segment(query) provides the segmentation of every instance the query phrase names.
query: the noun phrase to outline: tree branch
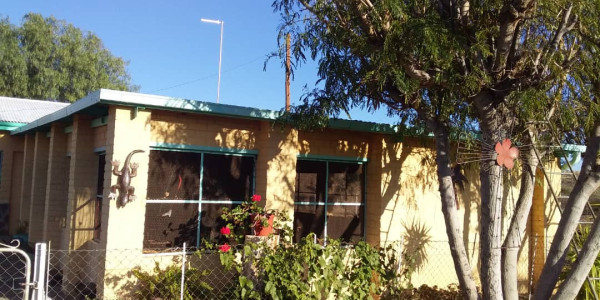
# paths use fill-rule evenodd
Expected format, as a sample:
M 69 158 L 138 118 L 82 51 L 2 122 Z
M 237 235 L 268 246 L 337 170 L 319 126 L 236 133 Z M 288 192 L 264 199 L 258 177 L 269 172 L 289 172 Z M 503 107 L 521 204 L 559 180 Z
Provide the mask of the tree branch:
M 496 45 L 497 51 L 495 54 L 494 64 L 492 70 L 494 73 L 498 73 L 502 72 L 506 65 L 509 51 L 515 37 L 515 31 L 517 28 L 523 17 L 531 11 L 534 3 L 532 0 L 523 0 L 519 1 L 511 1 L 506 3 L 502 9 L 500 15 L 500 31 L 496 40 Z

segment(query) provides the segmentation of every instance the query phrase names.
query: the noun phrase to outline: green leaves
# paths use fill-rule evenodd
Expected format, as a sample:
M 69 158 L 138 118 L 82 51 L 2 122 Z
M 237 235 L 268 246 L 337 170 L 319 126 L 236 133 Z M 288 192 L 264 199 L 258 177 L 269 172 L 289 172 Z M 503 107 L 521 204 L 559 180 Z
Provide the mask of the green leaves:
M 20 27 L 12 26 L 7 18 L 0 21 L 0 95 L 47 100 L 74 101 L 83 97 L 91 91 L 103 88 L 135 91 L 138 87 L 131 85 L 129 75 L 126 70 L 127 62 L 121 58 L 113 56 L 103 45 L 100 39 L 91 32 L 84 32 L 70 24 L 52 17 L 45 18 L 38 14 L 30 13 L 23 18 L 23 23 Z
M 399 254 L 390 247 L 378 249 L 364 242 L 359 242 L 350 247 L 344 246 L 338 240 L 329 240 L 326 246 L 313 243 L 314 236 L 310 235 L 297 244 L 280 245 L 274 249 L 262 244 L 246 244 L 242 254 L 221 253 L 221 259 L 228 270 L 232 264 L 239 266 L 238 286 L 236 293 L 240 299 L 301 299 L 305 300 L 330 299 L 333 295 L 334 299 L 372 299 L 373 295 L 386 295 L 392 297 L 408 285 L 406 279 L 411 272 L 407 269 L 399 272 Z M 250 280 L 248 273 L 255 272 L 256 276 L 254 280 Z M 243 258 L 234 262 L 236 254 Z

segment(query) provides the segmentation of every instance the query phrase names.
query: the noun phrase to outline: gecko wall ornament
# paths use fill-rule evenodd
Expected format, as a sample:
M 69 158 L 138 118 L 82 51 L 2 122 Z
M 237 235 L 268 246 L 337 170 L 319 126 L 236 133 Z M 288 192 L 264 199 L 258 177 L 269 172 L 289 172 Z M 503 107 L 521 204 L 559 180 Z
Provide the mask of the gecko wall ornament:
M 137 169 L 139 165 L 136 163 L 131 163 L 131 158 L 134 154 L 139 153 L 143 153 L 143 150 L 134 150 L 128 154 L 124 162 L 123 168 L 119 170 L 120 160 L 115 160 L 111 162 L 113 168 L 112 173 L 118 177 L 117 184 L 111 186 L 111 191 L 108 196 L 109 199 L 117 199 L 117 206 L 120 207 L 125 206 L 128 202 L 132 202 L 136 198 L 134 194 L 135 188 L 131 184 L 131 178 L 137 176 Z M 119 194 L 117 198 L 117 190 Z

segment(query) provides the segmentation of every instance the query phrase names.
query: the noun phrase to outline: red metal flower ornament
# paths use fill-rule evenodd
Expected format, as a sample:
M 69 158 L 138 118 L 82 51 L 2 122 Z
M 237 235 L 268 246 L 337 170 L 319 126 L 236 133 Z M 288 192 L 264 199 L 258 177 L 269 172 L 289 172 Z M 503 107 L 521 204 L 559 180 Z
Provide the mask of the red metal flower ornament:
M 511 141 L 508 138 L 501 142 L 498 142 L 495 146 L 495 151 L 497 152 L 497 156 L 496 161 L 498 165 L 503 166 L 510 170 L 514 167 L 514 161 L 519 155 L 519 150 L 515 147 L 511 147 L 512 145 Z

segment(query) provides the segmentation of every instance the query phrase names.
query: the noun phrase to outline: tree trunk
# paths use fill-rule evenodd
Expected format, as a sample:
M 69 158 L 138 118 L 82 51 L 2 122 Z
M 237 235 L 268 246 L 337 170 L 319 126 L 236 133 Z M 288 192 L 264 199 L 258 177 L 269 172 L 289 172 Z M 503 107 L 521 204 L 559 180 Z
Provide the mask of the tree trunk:
M 501 246 L 502 234 L 501 230 L 502 206 L 502 169 L 498 166 L 489 164 L 488 169 L 482 167 L 480 172 L 481 188 L 480 250 L 481 268 L 480 274 L 482 285 L 483 299 L 491 299 L 498 300 L 503 299 L 501 279 Z M 488 162 L 482 162 L 483 165 Z
M 442 204 L 442 209 L 446 226 L 447 234 L 449 238 L 449 244 L 462 293 L 464 298 L 474 300 L 479 298 L 472 272 L 465 247 L 463 243 L 463 232 L 459 214 L 457 209 L 453 183 L 451 176 L 452 172 L 450 164 L 450 158 L 449 131 L 441 125 L 437 125 L 434 129 L 436 144 L 436 156 L 437 172 L 439 183 L 439 188 Z
M 534 294 L 534 299 L 539 300 L 549 299 L 556 285 L 560 273 L 563 267 L 570 242 L 579 223 L 582 213 L 591 194 L 597 189 L 600 184 L 600 178 L 597 172 L 598 165 L 596 161 L 600 144 L 600 123 L 595 125 L 594 130 L 587 146 L 586 153 L 584 157 L 579 177 L 570 195 L 552 242 L 548 255 Z
M 557 293 L 553 299 L 575 299 L 581 287 L 595 262 L 600 251 L 600 219 L 596 219 L 590 231 L 588 238 L 583 246 L 571 271 L 565 281 L 561 284 Z M 597 294 L 600 291 L 596 291 Z
M 504 243 L 502 251 L 502 274 L 503 294 L 506 300 L 518 300 L 518 255 L 527 225 L 528 218 L 532 204 L 532 200 L 534 192 L 535 173 L 538 163 L 533 148 L 520 156 L 523 157 L 520 192 L 514 213 Z M 530 140 L 526 142 L 532 143 Z
M 507 137 L 509 131 L 508 128 L 512 123 L 505 120 L 509 115 L 501 101 L 495 101 L 494 95 L 490 92 L 482 92 L 477 96 L 475 101 L 478 111 L 482 133 L 482 158 L 480 169 L 481 216 L 480 221 L 480 256 L 481 264 L 480 275 L 483 295 L 483 299 L 503 300 L 501 276 L 502 272 L 501 255 L 502 233 L 501 229 L 502 219 L 502 195 L 503 187 L 502 168 L 496 164 L 495 159 L 494 145 L 503 138 Z

